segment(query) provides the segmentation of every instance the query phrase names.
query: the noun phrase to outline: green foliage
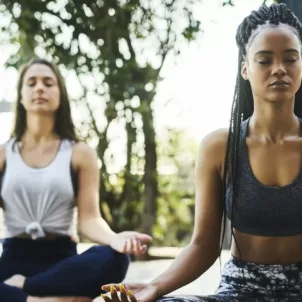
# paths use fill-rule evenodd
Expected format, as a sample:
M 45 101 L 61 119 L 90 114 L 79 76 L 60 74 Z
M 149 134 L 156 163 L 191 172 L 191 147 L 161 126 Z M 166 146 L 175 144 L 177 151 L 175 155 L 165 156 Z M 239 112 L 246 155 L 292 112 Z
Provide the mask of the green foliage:
M 224 6 L 228 5 L 230 6 L 234 6 L 235 4 L 234 5 L 234 0 L 229 0 L 225 1 L 221 4 Z M 263 4 L 267 4 L 268 6 L 268 2 L 272 2 L 273 1 L 263 0 Z M 274 3 L 279 3 L 279 0 L 273 0 Z
M 158 150 L 159 154 L 159 164 L 162 168 L 159 174 L 159 188 L 162 193 L 158 201 L 158 205 L 159 209 L 157 219 L 157 223 L 154 228 L 154 238 L 155 244 L 160 245 L 175 246 L 187 244 L 192 234 L 194 222 L 194 166 L 198 148 L 198 143 L 185 132 L 170 129 L 160 142 Z

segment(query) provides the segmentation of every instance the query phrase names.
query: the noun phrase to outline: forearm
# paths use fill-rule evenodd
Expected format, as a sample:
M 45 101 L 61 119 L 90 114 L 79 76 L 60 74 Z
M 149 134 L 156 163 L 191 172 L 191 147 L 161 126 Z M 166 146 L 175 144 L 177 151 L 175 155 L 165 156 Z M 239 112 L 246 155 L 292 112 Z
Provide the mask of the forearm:
M 211 267 L 218 257 L 218 251 L 213 252 L 213 249 L 206 249 L 201 247 L 197 244 L 191 243 L 193 244 L 188 245 L 173 262 L 171 266 L 163 273 L 158 277 L 151 282 L 157 289 L 157 293 L 158 297 L 165 295 L 183 286 L 188 284 L 196 279 L 200 276 Z
M 90 240 L 97 243 L 104 245 L 109 245 L 112 239 L 116 234 L 117 233 L 113 232 L 107 223 L 104 219 L 100 217 L 95 217 L 97 218 L 90 218 L 80 219 L 79 224 L 79 229 L 82 234 Z

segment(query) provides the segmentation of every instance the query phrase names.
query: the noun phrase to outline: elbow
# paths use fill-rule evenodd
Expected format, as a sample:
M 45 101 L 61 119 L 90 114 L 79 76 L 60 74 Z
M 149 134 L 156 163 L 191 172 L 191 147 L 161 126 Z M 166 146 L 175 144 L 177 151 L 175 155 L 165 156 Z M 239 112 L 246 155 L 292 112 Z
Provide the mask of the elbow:
M 199 255 L 205 259 L 206 259 L 210 266 L 219 258 L 220 254 L 220 244 L 219 240 L 202 240 L 192 239 L 192 240 L 190 244 L 191 245 L 195 247 L 193 248 L 197 250 Z

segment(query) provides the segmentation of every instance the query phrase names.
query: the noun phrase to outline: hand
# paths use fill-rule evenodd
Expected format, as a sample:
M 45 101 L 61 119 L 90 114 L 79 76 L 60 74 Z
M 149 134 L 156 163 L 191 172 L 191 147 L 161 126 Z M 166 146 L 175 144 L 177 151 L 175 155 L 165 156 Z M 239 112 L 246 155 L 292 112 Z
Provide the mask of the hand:
M 112 284 L 102 286 L 102 289 L 106 291 L 110 291 L 111 296 L 103 295 L 102 294 L 102 298 L 107 302 L 152 302 L 156 300 L 157 296 L 157 290 L 155 286 L 150 284 L 144 283 L 126 283 L 122 285 Z M 120 293 L 118 296 L 118 292 Z
M 148 235 L 136 232 L 126 231 L 127 232 L 122 232 L 115 235 L 112 239 L 109 244 L 113 249 L 121 253 L 125 253 L 137 255 L 141 255 L 145 253 L 147 249 L 147 245 L 146 244 L 152 241 L 152 237 Z

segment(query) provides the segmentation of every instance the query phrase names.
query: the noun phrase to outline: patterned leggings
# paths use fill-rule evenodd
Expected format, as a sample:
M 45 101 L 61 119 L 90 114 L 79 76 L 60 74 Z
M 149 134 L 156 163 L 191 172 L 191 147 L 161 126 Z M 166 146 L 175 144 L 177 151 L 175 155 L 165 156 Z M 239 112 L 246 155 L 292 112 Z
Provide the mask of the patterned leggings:
M 232 257 L 225 265 L 223 271 L 221 280 L 219 286 L 214 295 L 210 296 L 166 296 L 158 300 L 157 302 L 213 302 L 256 302 L 260 301 L 277 302 L 295 302 L 302 301 L 302 263 L 286 265 L 266 265 L 247 262 Z

